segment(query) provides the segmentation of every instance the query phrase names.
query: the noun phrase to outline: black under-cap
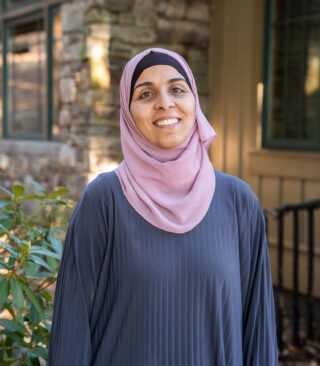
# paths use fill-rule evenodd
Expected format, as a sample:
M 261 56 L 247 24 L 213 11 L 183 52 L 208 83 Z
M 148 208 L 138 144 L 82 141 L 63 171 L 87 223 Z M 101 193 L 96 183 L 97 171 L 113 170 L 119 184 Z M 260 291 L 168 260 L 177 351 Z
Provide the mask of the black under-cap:
M 182 67 L 179 62 L 172 57 L 166 54 L 152 51 L 147 55 L 137 64 L 132 77 L 131 84 L 130 97 L 129 106 L 130 106 L 133 94 L 135 84 L 137 80 L 141 74 L 145 69 L 155 65 L 168 65 L 174 67 L 185 79 L 191 91 L 192 91 L 190 82 L 186 73 Z

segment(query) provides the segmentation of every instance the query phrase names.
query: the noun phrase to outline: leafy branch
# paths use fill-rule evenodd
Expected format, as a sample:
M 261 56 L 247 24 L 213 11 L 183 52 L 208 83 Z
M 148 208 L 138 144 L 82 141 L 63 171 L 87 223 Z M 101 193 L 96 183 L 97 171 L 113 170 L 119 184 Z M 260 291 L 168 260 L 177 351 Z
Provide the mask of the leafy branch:
M 69 191 L 65 187 L 48 192 L 36 182 L 32 182 L 39 193 L 26 196 L 24 187 L 20 185 L 14 185 L 11 192 L 2 186 L 0 190 L 5 194 L 0 200 L 0 365 L 40 365 L 40 360 L 47 360 L 48 356 L 47 351 L 50 335 L 52 313 L 54 284 L 56 280 L 63 247 L 63 242 L 70 215 L 75 205 L 73 201 L 61 198 Z M 35 201 L 39 203 L 36 208 L 31 211 L 29 201 Z

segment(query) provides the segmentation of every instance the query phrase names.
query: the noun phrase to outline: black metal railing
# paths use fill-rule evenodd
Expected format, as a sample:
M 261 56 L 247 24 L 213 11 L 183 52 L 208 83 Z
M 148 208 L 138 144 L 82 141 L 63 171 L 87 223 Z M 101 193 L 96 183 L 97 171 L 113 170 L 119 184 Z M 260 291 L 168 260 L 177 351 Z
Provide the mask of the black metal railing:
M 266 209 L 264 211 L 266 220 L 267 234 L 268 234 L 269 219 L 272 217 L 276 219 L 278 224 L 277 229 L 278 252 L 277 265 L 277 284 L 275 293 L 278 345 L 280 350 L 283 350 L 283 333 L 284 311 L 288 311 L 284 307 L 282 296 L 284 292 L 283 283 L 283 275 L 284 229 L 284 216 L 288 214 L 292 213 L 293 225 L 293 280 L 292 303 L 292 340 L 294 345 L 299 346 L 300 344 L 299 334 L 300 326 L 299 286 L 299 213 L 303 211 L 307 212 L 308 218 L 307 230 L 308 234 L 308 245 L 307 250 L 308 262 L 307 285 L 307 306 L 306 335 L 307 339 L 314 340 L 314 309 L 313 288 L 314 278 L 313 274 L 314 262 L 314 211 L 320 208 L 320 200 L 312 200 L 297 204 L 286 204 L 278 208 Z

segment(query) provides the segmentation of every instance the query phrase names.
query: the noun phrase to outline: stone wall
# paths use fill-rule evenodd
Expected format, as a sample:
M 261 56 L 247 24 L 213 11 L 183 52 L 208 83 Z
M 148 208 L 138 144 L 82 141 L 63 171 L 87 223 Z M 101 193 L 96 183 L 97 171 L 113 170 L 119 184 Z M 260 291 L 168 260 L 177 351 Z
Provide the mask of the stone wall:
M 180 53 L 188 62 L 196 78 L 201 105 L 206 115 L 208 111 L 208 59 L 210 32 L 211 1 L 196 1 L 180 0 L 166 1 L 144 0 L 75 0 L 66 2 L 62 6 L 63 45 L 59 73 L 59 89 L 61 104 L 59 119 L 61 143 L 48 142 L 44 145 L 56 144 L 50 155 L 46 154 L 46 148 L 36 156 L 32 154 L 22 154 L 18 148 L 4 150 L 0 146 L 0 183 L 7 185 L 14 180 L 19 181 L 32 178 L 49 187 L 60 185 L 66 186 L 72 190 L 72 196 L 77 198 L 89 180 L 99 173 L 114 169 L 122 159 L 119 128 L 119 82 L 124 65 L 132 56 L 149 47 L 163 47 Z M 23 173 L 18 166 L 24 166 Z M 24 144 L 15 140 L 15 144 Z

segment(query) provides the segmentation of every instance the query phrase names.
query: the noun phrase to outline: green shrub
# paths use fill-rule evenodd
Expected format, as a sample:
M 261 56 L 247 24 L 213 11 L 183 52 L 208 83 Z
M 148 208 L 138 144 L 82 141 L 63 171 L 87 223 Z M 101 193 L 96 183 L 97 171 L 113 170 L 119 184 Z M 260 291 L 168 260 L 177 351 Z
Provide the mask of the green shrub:
M 52 298 L 52 289 L 56 280 L 63 247 L 63 242 L 70 215 L 75 203 L 72 201 L 60 198 L 69 191 L 63 188 L 47 193 L 45 189 L 37 183 L 33 182 L 39 193 L 31 195 L 25 195 L 25 188 L 20 185 L 14 185 L 11 192 L 0 186 L 0 189 L 5 193 L 0 202 L 0 365 L 39 365 L 48 359 L 48 347 L 50 336 L 53 303 Z M 25 202 L 30 200 L 37 203 L 36 208 L 32 213 Z

